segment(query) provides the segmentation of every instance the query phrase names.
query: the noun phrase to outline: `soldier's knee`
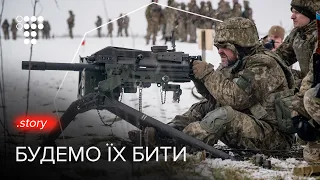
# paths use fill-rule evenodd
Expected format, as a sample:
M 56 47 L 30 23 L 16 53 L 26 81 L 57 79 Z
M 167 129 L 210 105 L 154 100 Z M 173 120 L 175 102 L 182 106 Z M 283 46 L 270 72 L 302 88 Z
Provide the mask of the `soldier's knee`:
M 202 120 L 200 123 L 200 126 L 205 130 L 208 132 L 212 133 L 216 133 L 220 132 L 227 127 L 225 126 L 234 119 L 234 110 L 229 106 L 224 106 L 222 107 L 216 108 L 216 109 L 206 114 L 206 115 Z

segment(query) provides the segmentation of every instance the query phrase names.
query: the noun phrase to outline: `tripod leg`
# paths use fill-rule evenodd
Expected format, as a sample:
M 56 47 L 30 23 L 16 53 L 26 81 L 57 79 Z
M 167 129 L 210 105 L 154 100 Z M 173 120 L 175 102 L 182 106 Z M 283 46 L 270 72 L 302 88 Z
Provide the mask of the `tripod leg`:
M 70 123 L 76 116 L 77 114 L 85 112 L 97 108 L 97 105 L 98 97 L 96 93 L 92 93 L 87 95 L 82 98 L 75 101 L 70 105 L 66 111 L 61 117 L 60 119 L 60 123 L 56 123 L 56 125 L 51 131 L 43 142 L 43 145 L 54 145 L 55 140 L 59 137 L 62 132 Z M 61 123 L 61 128 L 60 126 Z

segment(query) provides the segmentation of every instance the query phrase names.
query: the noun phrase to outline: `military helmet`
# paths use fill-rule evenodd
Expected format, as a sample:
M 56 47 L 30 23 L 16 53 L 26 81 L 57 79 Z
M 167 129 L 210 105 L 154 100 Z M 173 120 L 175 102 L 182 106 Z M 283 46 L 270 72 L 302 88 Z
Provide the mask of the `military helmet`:
M 268 32 L 268 36 L 272 35 L 275 36 L 279 37 L 283 39 L 284 39 L 285 33 L 285 29 L 282 27 L 278 25 L 275 25 L 271 27 Z
M 215 33 L 216 33 L 214 41 L 215 45 L 228 43 L 235 44 L 242 47 L 252 47 L 258 44 L 259 42 L 259 38 L 256 26 L 255 25 L 251 20 L 245 18 L 239 17 L 235 17 L 227 19 L 223 22 L 218 24 L 216 28 Z
M 320 11 L 320 1 L 318 0 L 292 0 L 291 3 L 292 8 L 296 9 L 297 11 L 311 19 L 315 19 L 316 17 L 316 13 L 319 9 Z

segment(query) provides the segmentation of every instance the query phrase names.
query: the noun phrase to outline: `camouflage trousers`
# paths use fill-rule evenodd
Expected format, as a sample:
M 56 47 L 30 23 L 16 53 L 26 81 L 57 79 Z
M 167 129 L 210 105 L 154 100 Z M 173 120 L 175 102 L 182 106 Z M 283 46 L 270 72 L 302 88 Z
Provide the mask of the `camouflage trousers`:
M 171 123 L 174 123 L 179 129 L 183 129 L 183 132 L 204 142 L 210 145 L 214 145 L 219 140 L 226 144 L 231 148 L 246 149 L 257 149 L 281 150 L 290 149 L 292 137 L 280 132 L 274 127 L 265 121 L 257 120 L 246 114 L 235 110 L 229 106 L 215 107 L 210 101 L 205 100 L 193 105 L 187 112 L 182 115 L 176 116 Z
M 313 119 L 318 123 L 320 124 L 320 98 L 317 98 L 315 97 L 320 88 L 320 83 L 314 88 L 312 88 L 307 91 L 306 92 L 304 96 L 303 103 L 306 110 L 311 117 Z
M 303 157 L 306 162 L 307 160 L 307 162 L 312 164 L 313 163 L 320 163 L 320 142 L 308 142 L 304 149 L 303 150 Z
M 183 42 L 187 41 L 187 38 L 186 25 L 184 22 L 179 22 L 178 27 L 178 35 L 181 41 Z
M 159 25 L 155 23 L 148 22 L 147 32 L 146 39 L 148 45 L 149 43 L 149 41 L 152 35 L 153 46 L 154 44 L 155 46 L 157 34 L 159 30 Z

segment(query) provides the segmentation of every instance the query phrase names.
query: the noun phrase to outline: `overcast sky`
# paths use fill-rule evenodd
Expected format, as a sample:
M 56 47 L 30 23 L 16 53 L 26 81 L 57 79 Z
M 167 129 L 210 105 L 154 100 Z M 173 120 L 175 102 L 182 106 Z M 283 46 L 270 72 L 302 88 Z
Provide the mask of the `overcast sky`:
M 68 34 L 66 19 L 68 18 L 68 11 L 73 10 L 75 17 L 75 21 L 74 34 L 82 35 L 95 27 L 94 21 L 95 22 L 98 14 L 103 18 L 103 23 L 106 23 L 106 17 L 113 19 L 118 17 L 121 12 L 125 14 L 133 11 L 151 2 L 151 0 L 40 0 L 36 8 L 36 16 L 43 16 L 45 20 L 49 20 L 52 28 L 52 33 L 58 35 Z M 250 4 L 253 9 L 253 17 L 257 25 L 258 31 L 262 34 L 266 33 L 271 26 L 281 23 L 285 29 L 290 30 L 292 26 L 290 7 L 290 0 L 250 0 Z M 23 16 L 31 16 L 33 13 L 33 8 L 32 4 L 35 0 L 5 0 L 3 15 L 3 19 L 9 19 L 9 22 L 18 15 Z M 130 15 L 130 32 L 141 35 L 146 33 L 146 20 L 144 15 L 145 9 L 144 8 Z M 215 9 L 219 0 L 212 0 L 212 3 Z M 161 4 L 167 5 L 167 0 L 159 0 L 160 5 Z M 176 2 L 189 2 L 189 0 L 176 0 Z M 103 33 L 107 31 L 106 26 L 101 28 Z M 197 4 L 200 5 L 201 0 L 197 0 Z M 115 29 L 117 28 L 116 23 L 114 23 Z M 243 4 L 242 0 L 238 1 Z

